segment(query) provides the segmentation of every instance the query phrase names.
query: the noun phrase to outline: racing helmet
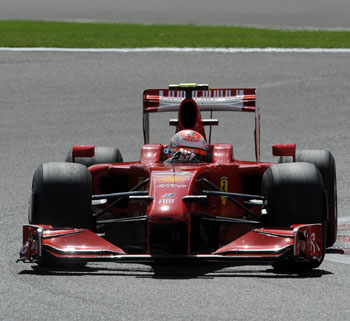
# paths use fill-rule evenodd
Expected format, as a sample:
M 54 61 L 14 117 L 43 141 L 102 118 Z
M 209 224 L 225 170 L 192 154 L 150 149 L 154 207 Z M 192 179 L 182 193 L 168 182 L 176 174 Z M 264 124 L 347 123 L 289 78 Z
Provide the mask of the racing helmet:
M 202 135 L 194 130 L 187 129 L 178 132 L 173 136 L 169 145 L 169 156 L 172 157 L 176 152 L 183 151 L 192 154 L 192 158 L 194 155 L 196 160 L 207 161 L 208 157 L 209 146 Z

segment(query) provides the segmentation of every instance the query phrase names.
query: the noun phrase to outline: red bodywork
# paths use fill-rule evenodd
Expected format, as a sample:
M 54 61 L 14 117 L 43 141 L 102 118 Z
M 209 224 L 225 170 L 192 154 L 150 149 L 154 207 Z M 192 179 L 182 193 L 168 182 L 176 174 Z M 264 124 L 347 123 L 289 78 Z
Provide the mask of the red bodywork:
M 130 191 L 141 182 L 148 181 L 141 188 L 147 195 L 124 198 L 118 204 L 99 216 L 112 202 L 100 196 L 101 202 L 94 202 L 92 207 L 97 218 L 96 230 L 92 231 L 86 229 L 56 228 L 45 225 L 24 225 L 23 230 L 23 245 L 20 255 L 22 262 L 38 262 L 45 256 L 64 261 L 110 261 L 143 263 L 192 261 L 237 263 L 270 263 L 287 259 L 305 261 L 322 260 L 322 224 L 293 225 L 287 228 L 269 228 L 263 224 L 263 198 L 261 194 L 261 181 L 264 173 L 273 163 L 260 162 L 260 118 L 259 111 L 255 104 L 255 89 L 194 90 L 193 97 L 186 97 L 185 91 L 157 90 L 148 90 L 144 92 L 144 130 L 145 144 L 141 149 L 140 161 L 134 162 L 92 165 L 89 169 L 92 179 L 93 195 L 100 195 Z M 185 163 L 163 164 L 167 157 L 167 145 L 149 144 L 148 118 L 150 113 L 171 110 L 178 110 L 178 118 L 175 122 L 177 131 L 189 128 L 194 129 L 206 137 L 205 127 L 206 121 L 202 119 L 200 110 L 228 110 L 255 113 L 255 143 L 256 161 L 240 161 L 235 159 L 232 144 L 210 144 L 210 160 L 202 163 Z M 90 157 L 94 155 L 94 146 L 73 147 L 74 157 Z M 295 155 L 295 145 L 280 145 L 275 147 L 274 155 Z M 210 184 L 218 187 L 217 191 L 243 194 L 234 201 L 226 195 L 216 195 L 204 192 L 211 189 Z M 256 202 L 255 196 L 260 197 L 260 201 Z

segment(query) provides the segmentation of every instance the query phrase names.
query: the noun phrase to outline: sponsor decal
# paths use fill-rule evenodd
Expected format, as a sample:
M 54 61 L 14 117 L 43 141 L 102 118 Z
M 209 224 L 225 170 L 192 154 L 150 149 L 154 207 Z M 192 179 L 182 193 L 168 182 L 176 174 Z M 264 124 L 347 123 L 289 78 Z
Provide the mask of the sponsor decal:
M 158 204 L 164 204 L 162 205 L 166 204 L 168 205 L 169 204 L 174 204 L 175 199 L 169 199 L 163 198 L 158 200 Z
M 32 242 L 30 249 L 31 252 L 36 252 L 38 249 L 38 244 L 36 240 L 34 239 Z
M 39 249 L 39 245 L 36 239 L 35 240 L 31 235 L 22 247 L 20 251 L 20 256 L 22 257 L 26 257 L 26 258 L 32 255 L 36 255 L 38 253 Z
M 176 174 L 177 176 L 184 175 L 188 175 L 192 174 L 192 172 L 186 171 L 159 171 L 161 172 L 156 172 L 155 174 L 156 176 L 167 175 L 174 175 Z
M 27 254 L 29 247 L 29 241 L 27 241 L 22 247 L 20 251 L 20 255 L 23 256 L 25 256 Z
M 153 178 L 159 182 L 168 183 L 173 183 L 184 182 L 190 180 L 192 176 L 191 177 L 192 173 L 187 171 L 181 172 L 167 171 L 165 171 L 161 172 L 155 172 Z
M 308 258 L 319 257 L 321 256 L 321 249 L 316 239 L 316 234 L 314 233 L 309 234 L 309 230 L 305 230 L 303 233 L 304 240 L 300 240 L 299 246 L 302 253 L 305 253 Z
M 309 239 L 309 243 L 310 253 L 313 257 L 314 256 L 320 253 L 322 251 L 317 243 L 315 233 L 312 233 Z
M 313 256 L 317 256 L 319 253 L 320 255 L 321 250 L 317 242 L 315 233 L 311 233 L 311 234 L 309 237 L 307 230 L 306 232 L 305 230 L 304 235 L 308 242 L 307 247 L 307 249 L 310 255 Z
M 167 193 L 162 195 L 163 198 L 169 197 L 173 197 L 177 194 L 173 193 Z
M 181 182 L 189 181 L 190 177 L 182 176 L 163 176 L 161 177 L 157 177 L 158 182 L 175 182 L 173 183 Z
M 147 191 L 148 189 L 148 185 L 150 184 L 147 184 L 143 186 L 138 190 L 143 191 Z M 138 184 L 142 183 L 145 179 L 144 177 L 138 177 L 138 181 L 137 185 Z
M 225 192 L 228 192 L 228 177 L 224 177 L 226 176 L 220 178 L 220 189 Z M 222 196 L 221 197 L 221 201 L 224 207 L 226 205 L 227 199 L 226 197 Z
M 185 138 L 184 136 L 183 139 L 184 141 L 195 142 L 199 142 L 200 138 L 200 137 L 196 132 L 192 131 L 193 132 L 187 131 Z
M 164 183 L 159 185 L 156 187 L 163 188 L 186 188 L 186 185 L 184 184 L 169 184 L 171 183 L 164 184 Z

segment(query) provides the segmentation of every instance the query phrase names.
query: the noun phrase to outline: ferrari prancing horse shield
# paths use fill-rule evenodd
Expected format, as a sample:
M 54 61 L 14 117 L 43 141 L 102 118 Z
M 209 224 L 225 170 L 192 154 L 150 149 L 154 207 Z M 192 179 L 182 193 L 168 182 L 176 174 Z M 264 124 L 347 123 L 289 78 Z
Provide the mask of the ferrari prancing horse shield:
M 220 180 L 220 189 L 225 192 L 228 192 L 228 177 L 221 177 Z M 224 207 L 225 206 L 227 199 L 226 197 L 221 196 L 221 200 Z

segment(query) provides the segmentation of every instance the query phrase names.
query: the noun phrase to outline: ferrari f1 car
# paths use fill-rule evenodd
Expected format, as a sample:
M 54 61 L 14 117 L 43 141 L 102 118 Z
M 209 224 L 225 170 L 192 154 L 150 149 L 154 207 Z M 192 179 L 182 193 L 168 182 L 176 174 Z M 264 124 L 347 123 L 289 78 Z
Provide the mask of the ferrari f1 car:
M 23 244 L 20 254 L 20 261 L 40 264 L 77 262 L 106 261 L 148 264 L 169 263 L 219 262 L 230 265 L 247 264 L 271 264 L 276 268 L 306 269 L 319 267 L 324 257 L 326 248 L 332 246 L 336 239 L 337 229 L 337 199 L 335 162 L 331 152 L 324 150 L 296 150 L 296 144 L 273 145 L 272 154 L 279 157 L 278 163 L 260 161 L 260 111 L 256 103 L 256 89 L 209 89 L 207 85 L 184 84 L 170 85 L 168 89 L 146 89 L 143 94 L 143 122 L 144 144 L 138 161 L 124 163 L 119 149 L 86 145 L 74 145 L 64 162 L 42 164 L 34 173 L 29 213 L 29 224 L 23 226 Z M 211 127 L 219 124 L 217 119 L 202 119 L 203 111 L 226 111 L 250 113 L 254 116 L 255 161 L 242 161 L 235 158 L 233 146 L 227 143 L 211 143 Z M 153 113 L 175 111 L 178 117 L 169 121 L 170 125 L 175 127 L 175 134 L 169 145 L 150 143 L 149 118 Z

